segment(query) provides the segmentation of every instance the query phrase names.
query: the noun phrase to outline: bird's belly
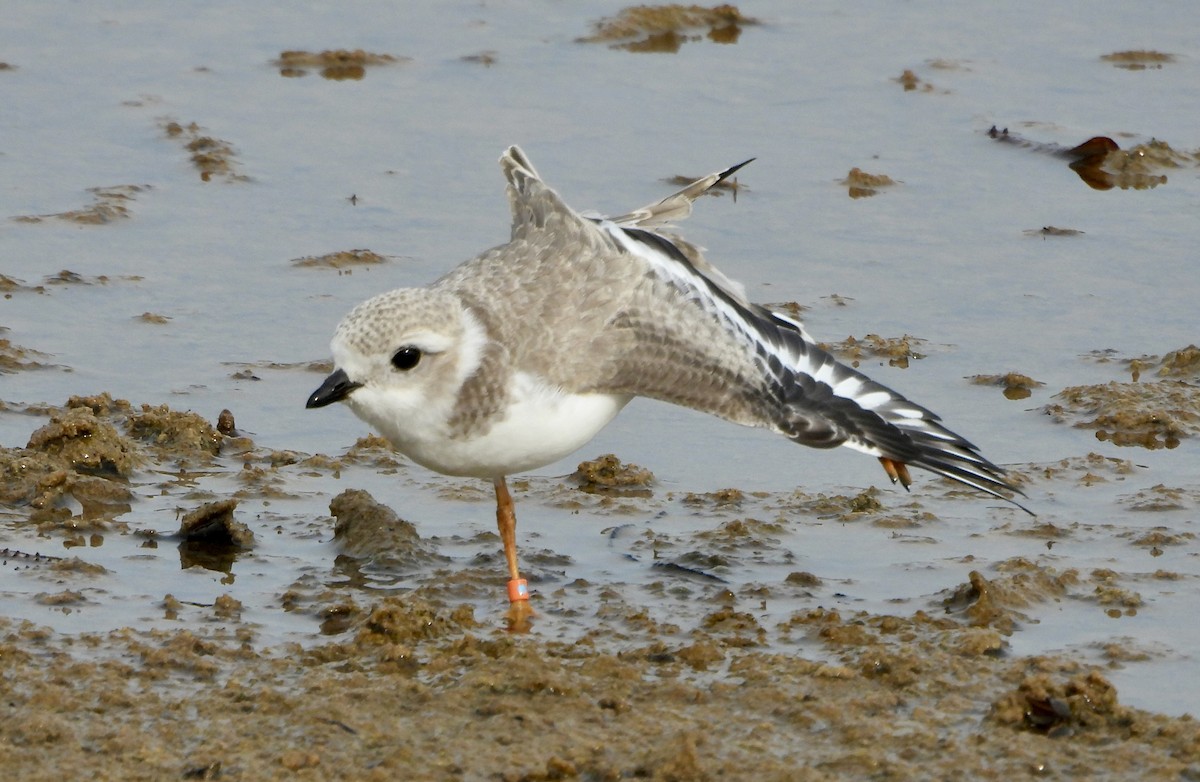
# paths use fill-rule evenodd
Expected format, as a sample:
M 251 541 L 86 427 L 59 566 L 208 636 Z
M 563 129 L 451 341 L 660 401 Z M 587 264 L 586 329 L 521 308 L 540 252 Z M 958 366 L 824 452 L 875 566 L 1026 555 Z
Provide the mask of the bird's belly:
M 620 412 L 632 397 L 625 395 L 601 394 L 571 394 L 556 393 L 538 394 L 519 400 L 509 408 L 505 416 L 482 433 L 427 442 L 408 442 L 401 450 L 419 464 L 443 474 L 491 478 L 499 477 L 542 467 L 568 455 L 589 441 Z

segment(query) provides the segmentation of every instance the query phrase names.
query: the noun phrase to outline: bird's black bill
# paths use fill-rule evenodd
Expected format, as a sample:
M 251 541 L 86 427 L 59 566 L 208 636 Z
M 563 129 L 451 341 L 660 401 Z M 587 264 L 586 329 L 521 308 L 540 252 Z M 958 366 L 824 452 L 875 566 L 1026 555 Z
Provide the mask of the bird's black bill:
M 344 399 L 362 385 L 351 381 L 343 370 L 339 369 L 328 376 L 318 389 L 311 394 L 306 403 L 306 408 L 312 409 L 326 406 Z

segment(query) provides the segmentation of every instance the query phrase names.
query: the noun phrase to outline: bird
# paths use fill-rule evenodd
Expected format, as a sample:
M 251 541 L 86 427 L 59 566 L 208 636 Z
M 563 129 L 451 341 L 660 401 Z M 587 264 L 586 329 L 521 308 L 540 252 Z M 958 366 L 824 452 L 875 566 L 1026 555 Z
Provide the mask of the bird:
M 844 446 L 878 458 L 891 482 L 911 486 L 910 466 L 930 471 L 1030 511 L 1012 497 L 1024 494 L 970 442 L 944 426 L 937 415 L 843 363 L 815 343 L 799 320 L 748 300 L 744 287 L 715 268 L 697 247 L 668 229 L 690 215 L 696 199 L 754 159 L 705 176 L 658 202 L 612 218 L 575 211 L 542 181 L 525 153 L 514 144 L 500 156 L 512 218 L 510 241 L 478 254 L 426 287 L 394 289 L 359 304 L 338 324 L 330 345 L 335 368 L 307 400 L 307 409 L 342 402 L 412 461 L 438 473 L 491 480 L 495 491 L 497 524 L 507 565 L 510 607 L 528 606 L 529 592 L 518 566 L 515 510 L 506 477 L 554 463 L 587 443 L 635 397 L 646 397 L 708 413 L 738 424 L 771 430 L 799 444 L 823 449 Z

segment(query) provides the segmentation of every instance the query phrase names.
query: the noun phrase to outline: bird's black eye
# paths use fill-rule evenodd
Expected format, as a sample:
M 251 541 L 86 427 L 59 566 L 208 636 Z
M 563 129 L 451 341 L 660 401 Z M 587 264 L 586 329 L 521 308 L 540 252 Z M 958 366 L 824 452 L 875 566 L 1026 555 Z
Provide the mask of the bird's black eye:
M 410 346 L 406 346 L 397 351 L 392 357 L 391 362 L 396 369 L 404 371 L 410 370 L 417 366 L 421 358 L 422 354 L 418 348 Z

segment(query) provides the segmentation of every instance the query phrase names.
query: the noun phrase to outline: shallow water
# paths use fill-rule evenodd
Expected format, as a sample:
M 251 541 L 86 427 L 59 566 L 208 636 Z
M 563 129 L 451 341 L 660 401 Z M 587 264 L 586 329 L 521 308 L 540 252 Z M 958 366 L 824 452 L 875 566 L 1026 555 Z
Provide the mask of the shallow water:
M 684 232 L 758 301 L 802 303 L 809 331 L 819 339 L 910 334 L 928 341 L 907 370 L 865 359 L 865 371 L 936 411 L 995 460 L 1024 472 L 1037 522 L 990 499 L 942 496 L 945 486 L 919 475 L 911 498 L 886 486 L 875 462 L 849 452 L 821 453 L 681 410 L 639 400 L 576 457 L 545 468 L 517 493 L 521 549 L 543 591 L 578 580 L 621 587 L 623 598 L 668 615 L 729 587 L 744 603 L 756 583 L 775 587 L 759 613 L 768 619 L 816 605 L 899 611 L 938 606 L 946 590 L 1015 556 L 1059 570 L 1110 568 L 1142 604 L 1111 619 L 1086 582 L 1073 596 L 1034 604 L 1010 644 L 1016 654 L 1065 649 L 1101 661 L 1095 645 L 1128 638 L 1149 657 L 1110 672 L 1124 703 L 1171 713 L 1195 712 L 1194 697 L 1176 685 L 1194 675 L 1200 634 L 1191 618 L 1199 594 L 1197 440 L 1166 450 L 1122 449 L 1040 412 L 1064 386 L 1129 380 L 1120 361 L 1098 362 L 1097 350 L 1127 360 L 1196 343 L 1198 174 L 1194 157 L 1152 189 L 1091 190 L 1057 157 L 988 139 L 993 124 L 1038 143 L 1070 147 L 1093 135 L 1111 135 L 1124 149 L 1155 137 L 1188 154 L 1200 147 L 1195 128 L 1199 59 L 1189 13 L 1178 4 L 997 4 L 952 14 L 931 5 L 758 3 L 741 9 L 764 24 L 745 28 L 735 44 L 689 41 L 673 54 L 638 54 L 575 41 L 619 3 L 437 4 L 437 11 L 366 2 L 328 12 L 232 3 L 72 5 L 18 2 L 0 33 L 0 96 L 0 217 L 42 216 L 89 207 L 93 188 L 139 185 L 119 200 L 130 216 L 95 225 L 60 219 L 0 221 L 0 273 L 33 287 L 67 269 L 81 281 L 13 291 L 0 302 L 2 336 L 54 366 L 0 375 L 0 445 L 20 448 L 46 419 L 21 410 L 98 392 L 215 417 L 225 407 L 260 448 L 338 455 L 368 430 L 345 410 L 304 411 L 302 406 L 321 376 L 302 365 L 325 358 L 331 329 L 354 303 L 392 286 L 422 284 L 509 234 L 497 157 L 507 144 L 520 142 L 546 179 L 574 206 L 615 213 L 669 193 L 666 176 L 696 176 L 757 155 L 739 175 L 742 193 L 701 202 Z M 87 600 L 66 607 L 35 598 L 61 589 L 62 577 L 37 566 L 0 569 L 6 613 L 74 632 L 161 619 L 163 595 L 206 605 L 225 592 L 242 601 L 264 644 L 315 637 L 313 616 L 280 611 L 281 594 L 304 578 L 336 583 L 327 502 L 345 487 L 364 487 L 435 541 L 453 570 L 494 549 L 491 499 L 483 489 L 403 467 L 397 477 L 354 467 L 333 474 L 296 467 L 281 471 L 285 497 L 245 500 L 237 514 L 260 538 L 229 574 L 180 566 L 172 543 L 145 550 L 140 539 L 113 530 L 93 545 L 64 550 L 65 535 L 36 536 L 22 507 L 0 508 L 0 547 L 79 557 L 110 570 L 83 589 Z M 759 553 L 743 553 L 714 571 L 723 581 L 661 576 L 644 541 L 652 533 L 670 555 L 722 521 L 785 519 Z M 654 496 L 618 507 L 562 508 L 559 479 L 583 459 L 610 452 L 655 472 Z M 198 479 L 198 495 L 160 488 L 162 477 L 142 472 L 132 480 L 138 500 L 120 520 L 133 529 L 173 530 L 177 512 L 233 490 L 242 460 L 226 453 L 219 474 Z M 851 522 L 787 506 L 792 492 L 854 495 L 874 484 L 887 511 L 911 516 L 910 501 L 936 515 L 908 530 Z M 363 79 L 284 78 L 272 62 L 283 50 L 345 47 L 412 59 L 367 69 Z M 171 120 L 229 144 L 233 171 L 203 182 Z M 534 632 L 556 633 L 586 627 L 594 595 L 567 589 Z M 1134 462 L 1133 469 L 1085 487 L 1083 466 L 1043 478 L 1040 467 L 1093 453 Z M 368 247 L 390 262 L 349 272 L 294 266 L 294 258 Z M 1018 370 L 1045 384 L 1019 402 L 964 378 Z M 681 497 L 731 487 L 768 494 L 733 508 L 699 510 Z M 1177 55 L 1177 61 L 1139 71 L 1116 68 L 1100 56 L 1141 47 Z M 852 199 L 840 181 L 854 166 L 898 181 L 873 197 Z M 1177 509 L 1134 512 L 1136 495 L 1159 485 L 1183 491 Z M 791 571 L 814 572 L 824 583 L 810 591 L 777 587 Z M 1133 543 L 1157 525 L 1174 535 L 1173 546 Z M 1053 542 L 1025 532 L 1039 522 L 1070 531 Z M 906 91 L 897 80 L 907 68 L 931 88 Z M 1028 236 L 1046 225 L 1079 230 L 1078 236 Z M 491 66 L 462 58 L 495 51 Z M 496 559 L 471 569 L 503 571 Z

